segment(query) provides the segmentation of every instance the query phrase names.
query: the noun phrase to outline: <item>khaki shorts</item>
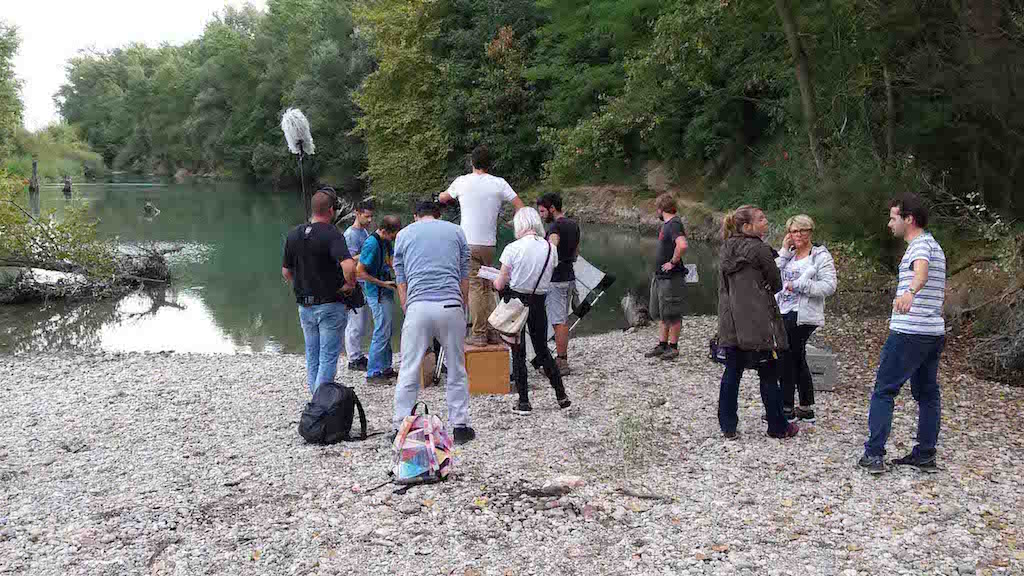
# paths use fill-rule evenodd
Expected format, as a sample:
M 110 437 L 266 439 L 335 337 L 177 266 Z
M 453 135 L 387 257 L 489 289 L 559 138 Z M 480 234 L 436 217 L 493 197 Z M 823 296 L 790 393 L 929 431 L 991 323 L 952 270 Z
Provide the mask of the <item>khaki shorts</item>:
M 575 290 L 575 281 L 557 282 L 551 283 L 549 291 L 546 296 L 545 303 L 546 311 L 549 323 L 554 326 L 567 324 L 569 314 L 571 313 L 572 302 Z
M 655 276 L 652 279 L 650 292 L 649 313 L 653 319 L 671 322 L 680 321 L 684 313 L 685 295 L 685 276 L 681 274 L 674 274 L 668 278 Z

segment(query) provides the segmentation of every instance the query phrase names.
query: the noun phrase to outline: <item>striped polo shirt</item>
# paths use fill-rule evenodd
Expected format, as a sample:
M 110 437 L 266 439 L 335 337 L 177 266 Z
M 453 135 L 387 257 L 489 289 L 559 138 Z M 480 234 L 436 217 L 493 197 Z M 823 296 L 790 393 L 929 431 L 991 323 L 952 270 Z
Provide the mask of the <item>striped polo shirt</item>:
M 930 233 L 922 232 L 919 236 L 910 242 L 899 266 L 899 281 L 897 291 L 897 298 L 908 291 L 914 276 L 913 263 L 919 260 L 926 260 L 928 264 L 928 277 L 925 285 L 914 297 L 911 309 L 906 315 L 893 312 L 890 323 L 890 330 L 905 334 L 944 336 L 945 331 L 943 309 L 946 281 L 946 258 L 941 247 Z

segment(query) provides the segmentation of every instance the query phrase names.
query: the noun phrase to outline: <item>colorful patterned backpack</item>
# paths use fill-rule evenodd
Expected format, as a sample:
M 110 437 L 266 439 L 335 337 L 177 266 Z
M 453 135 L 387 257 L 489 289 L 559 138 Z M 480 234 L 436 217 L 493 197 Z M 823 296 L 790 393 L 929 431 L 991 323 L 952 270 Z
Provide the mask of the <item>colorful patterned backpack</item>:
M 404 419 L 395 437 L 393 444 L 393 468 L 392 473 L 395 483 L 404 485 L 434 483 L 445 480 L 452 471 L 454 461 L 453 456 L 452 441 L 439 418 L 430 414 L 425 403 L 419 402 L 413 407 L 412 414 Z M 416 407 L 422 404 L 424 408 L 423 413 L 416 415 Z

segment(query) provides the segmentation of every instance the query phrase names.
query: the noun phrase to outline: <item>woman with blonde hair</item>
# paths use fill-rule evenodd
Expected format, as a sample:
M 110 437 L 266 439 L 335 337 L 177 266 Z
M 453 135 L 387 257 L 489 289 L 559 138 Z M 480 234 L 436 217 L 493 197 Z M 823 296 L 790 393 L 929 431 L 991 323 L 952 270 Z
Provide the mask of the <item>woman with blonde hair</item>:
M 511 298 L 517 298 L 529 308 L 528 318 L 516 345 L 512 345 L 513 375 L 519 398 L 512 411 L 519 415 L 528 415 L 533 411 L 528 396 L 526 360 L 526 338 L 528 333 L 536 356 L 535 365 L 542 368 L 548 377 L 560 408 L 568 408 L 571 404 L 565 390 L 559 369 L 547 346 L 548 328 L 545 299 L 551 285 L 551 277 L 558 260 L 557 249 L 545 239 L 545 230 L 539 214 L 533 207 L 524 207 L 517 211 L 513 219 L 516 241 L 506 246 L 500 258 L 501 268 L 498 276 L 494 281 L 494 286 L 507 301 Z
M 782 355 L 780 380 L 783 396 L 784 414 L 788 421 L 798 420 L 810 423 L 815 422 L 813 380 L 806 360 L 806 348 L 808 340 L 816 328 L 824 325 L 824 299 L 836 292 L 837 278 L 834 261 L 828 250 L 823 246 L 812 244 L 812 237 L 815 224 L 812 218 L 803 213 L 788 219 L 786 226 L 786 237 L 775 261 L 782 275 L 783 287 L 776 296 L 783 319 L 788 339 L 789 350 Z M 799 408 L 794 407 L 795 391 L 799 389 Z
M 737 439 L 739 385 L 745 368 L 757 369 L 760 382 L 760 394 L 767 414 L 768 436 L 775 438 L 795 437 L 799 429 L 796 424 L 787 422 L 783 415 L 782 398 L 778 383 L 778 358 L 788 344 L 775 296 L 784 286 L 774 258 L 774 252 L 762 239 L 768 228 L 768 220 L 758 207 L 746 205 L 727 215 L 723 223 L 720 269 L 719 302 L 719 345 L 725 352 L 725 369 L 721 381 L 718 412 L 720 428 L 727 439 Z

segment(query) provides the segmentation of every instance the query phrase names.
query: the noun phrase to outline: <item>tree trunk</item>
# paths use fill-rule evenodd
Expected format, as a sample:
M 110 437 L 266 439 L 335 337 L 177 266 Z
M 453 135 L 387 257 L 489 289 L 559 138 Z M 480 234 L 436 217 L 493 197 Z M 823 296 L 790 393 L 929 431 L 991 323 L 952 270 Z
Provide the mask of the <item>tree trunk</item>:
M 886 130 L 885 134 L 886 148 L 886 166 L 891 165 L 894 158 L 894 140 L 895 118 L 895 104 L 894 95 L 891 78 L 887 64 L 883 64 L 883 78 L 885 87 L 886 99 Z
M 813 87 L 811 83 L 809 62 L 799 37 L 799 29 L 791 7 L 788 0 L 775 0 L 776 9 L 782 21 L 784 30 L 794 59 L 795 70 L 801 94 L 803 112 L 811 151 L 819 178 L 824 177 L 824 168 L 817 130 L 817 118 Z

